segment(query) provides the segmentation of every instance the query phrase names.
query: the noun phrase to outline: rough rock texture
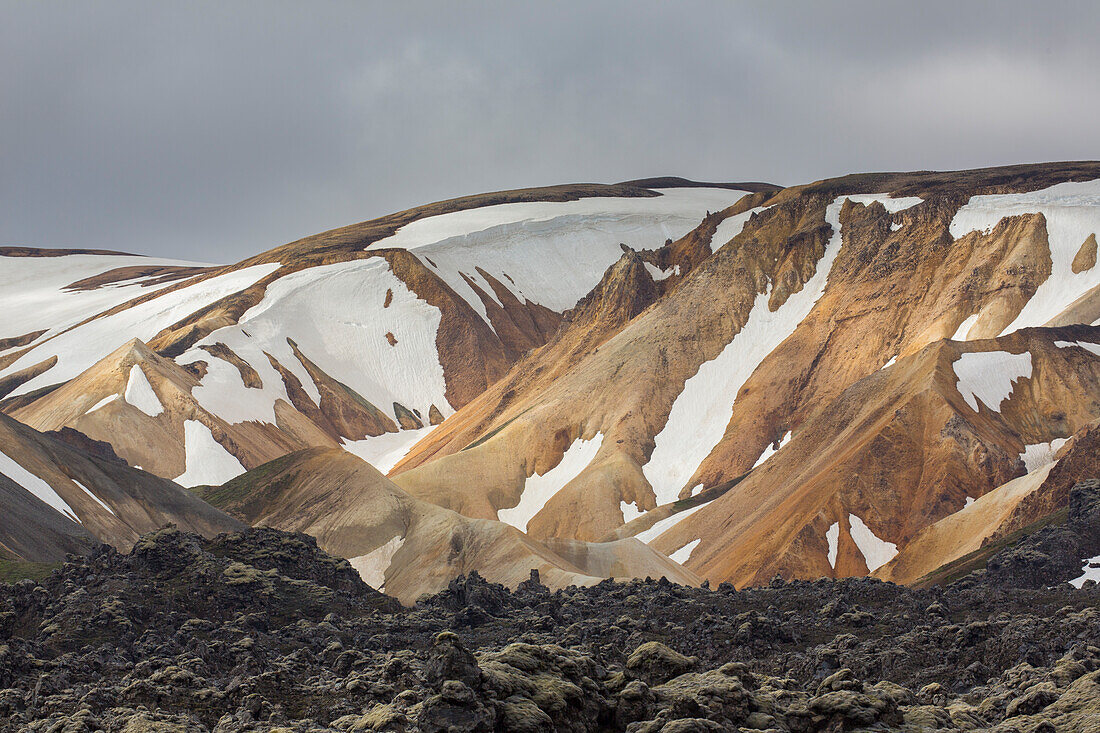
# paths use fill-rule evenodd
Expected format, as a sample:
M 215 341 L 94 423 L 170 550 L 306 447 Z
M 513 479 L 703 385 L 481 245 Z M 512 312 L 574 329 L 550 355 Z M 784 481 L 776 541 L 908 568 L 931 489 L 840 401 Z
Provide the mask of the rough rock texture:
M 727 584 L 712 590 L 649 580 L 549 592 L 535 575 L 512 592 L 472 574 L 407 610 L 363 584 L 347 562 L 326 556 L 307 536 L 255 529 L 207 540 L 168 528 L 142 538 L 129 556 L 108 549 L 68 563 L 47 579 L 0 587 L 0 710 L 0 729 L 15 731 L 574 731 L 647 733 L 895 730 L 1094 731 L 1100 715 L 1100 590 L 1094 582 L 1078 591 L 1062 581 L 1055 563 L 1046 567 L 1052 585 L 1034 589 L 1015 585 L 1036 575 L 1000 572 L 1047 541 L 1037 532 L 997 556 L 991 569 L 949 586 L 912 589 L 868 579 L 798 581 L 739 591 Z M 1073 493 L 1074 528 L 1100 511 L 1095 487 Z

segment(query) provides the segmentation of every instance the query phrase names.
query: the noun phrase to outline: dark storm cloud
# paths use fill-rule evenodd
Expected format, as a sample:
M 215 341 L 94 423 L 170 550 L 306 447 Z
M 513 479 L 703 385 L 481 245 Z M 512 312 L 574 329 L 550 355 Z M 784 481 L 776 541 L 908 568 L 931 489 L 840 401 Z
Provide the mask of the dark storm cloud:
M 584 180 L 609 181 L 664 173 L 709 180 L 765 180 L 790 184 L 856 171 L 971 167 L 1015 162 L 1098 157 L 1100 106 L 1100 14 L 1095 3 L 1016 3 L 452 2 L 381 3 L 70 3 L 18 2 L 0 5 L 0 244 L 119 249 L 191 259 L 228 262 L 307 234 L 441 198 L 486 190 Z

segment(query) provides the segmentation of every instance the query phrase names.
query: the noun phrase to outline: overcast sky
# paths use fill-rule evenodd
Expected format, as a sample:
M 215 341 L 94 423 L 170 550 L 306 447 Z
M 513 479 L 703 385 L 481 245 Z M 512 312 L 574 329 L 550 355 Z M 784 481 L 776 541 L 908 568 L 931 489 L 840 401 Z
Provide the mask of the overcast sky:
M 703 180 L 761 180 L 790 185 L 858 171 L 959 168 L 1033 161 L 1100 158 L 1100 2 L 930 2 L 562 2 L 195 2 L 0 2 L 0 245 L 103 248 L 225 263 L 303 236 L 439 199 L 482 191 L 579 181 L 614 181 L 652 175 L 677 175 Z

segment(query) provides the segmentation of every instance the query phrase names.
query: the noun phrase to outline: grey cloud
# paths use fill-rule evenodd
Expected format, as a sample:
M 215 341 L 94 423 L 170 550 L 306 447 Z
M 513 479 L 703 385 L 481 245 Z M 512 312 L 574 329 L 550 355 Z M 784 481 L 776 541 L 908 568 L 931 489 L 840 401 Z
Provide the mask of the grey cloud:
M 257 1 L 226 3 L 2 3 L 0 12 L 0 244 L 106 248 L 209 261 L 231 261 L 301 236 L 444 197 L 511 187 L 668 174 L 714 180 L 759 179 L 791 184 L 854 171 L 966 167 L 1016 162 L 1097 157 L 1095 126 L 1100 114 L 1100 48 L 1095 39 L 1100 13 L 1095 3 L 937 2 L 554 2 L 279 3 Z

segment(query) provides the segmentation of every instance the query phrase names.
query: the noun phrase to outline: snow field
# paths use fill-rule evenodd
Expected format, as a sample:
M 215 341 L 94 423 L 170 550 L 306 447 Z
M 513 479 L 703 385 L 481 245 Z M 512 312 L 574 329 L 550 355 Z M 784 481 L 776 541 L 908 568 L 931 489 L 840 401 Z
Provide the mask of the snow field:
M 70 284 L 120 267 L 160 265 L 194 266 L 198 263 L 159 259 L 129 255 L 85 255 L 76 254 L 56 257 L 18 257 L 0 256 L 0 309 L 5 315 L 0 327 L 0 338 L 13 337 L 43 329 L 47 332 L 38 338 L 38 342 L 94 315 L 132 299 L 166 287 L 172 283 L 146 287 L 141 286 L 142 279 L 134 279 L 91 290 L 64 290 Z
M 978 412 L 978 400 L 994 411 L 999 411 L 1001 403 L 1011 395 L 1014 382 L 1021 378 L 1030 378 L 1032 371 L 1032 361 L 1030 352 L 1015 354 L 1003 351 L 964 353 L 952 365 L 957 378 L 957 389 L 974 412 Z
M 278 262 L 250 267 L 220 275 L 173 292 L 165 293 L 149 301 L 106 317 L 96 319 L 60 334 L 48 341 L 42 342 L 8 367 L 3 373 L 11 373 L 42 361 L 53 355 L 58 357 L 58 363 L 46 372 L 26 382 L 12 392 L 13 396 L 31 392 L 40 387 L 72 379 L 101 359 L 135 337 L 147 342 L 164 328 L 177 322 L 205 306 L 248 287 L 279 268 Z
M 236 368 L 196 348 L 178 359 L 182 363 L 204 359 L 212 368 L 192 394 L 206 410 L 232 423 L 248 420 L 274 421 L 274 404 L 277 399 L 288 400 L 282 379 L 263 353 L 268 352 L 297 376 L 313 400 L 320 401 L 317 389 L 305 368 L 294 355 L 287 339 L 294 340 L 304 355 L 331 377 L 345 384 L 392 418 L 394 401 L 426 417 L 432 403 L 446 416 L 453 411 L 445 398 L 446 384 L 436 348 L 436 338 L 441 316 L 438 309 L 417 298 L 392 272 L 387 261 L 379 257 L 319 266 L 292 273 L 270 284 L 262 301 L 246 312 L 237 324 L 217 330 L 202 340 L 199 345 L 223 342 L 257 371 L 263 383 L 263 389 L 246 389 Z M 391 347 L 384 334 L 393 333 L 398 342 Z M 394 294 L 388 308 L 385 304 L 387 290 Z
M 598 283 L 605 270 L 622 256 L 621 242 L 637 250 L 661 247 L 667 239 L 677 239 L 697 227 L 707 211 L 723 210 L 744 195 L 742 191 L 699 188 L 693 189 L 662 189 L 659 197 L 635 198 L 593 197 L 567 202 L 540 202 L 501 204 L 425 218 L 405 225 L 392 236 L 371 244 L 370 250 L 393 247 L 411 250 L 470 304 L 491 327 L 483 302 L 462 276 L 469 276 L 488 296 L 500 303 L 491 287 L 477 271 L 478 266 L 519 298 L 560 312 L 572 307 Z
M 973 231 L 989 232 L 1005 217 L 1041 213 L 1045 216 L 1053 271 L 1049 278 L 1041 284 L 1013 322 L 1004 329 L 1002 335 L 1022 328 L 1041 326 L 1057 316 L 1078 298 L 1100 283 L 1100 268 L 1095 267 L 1078 274 L 1072 272 L 1072 260 L 1086 240 L 1092 234 L 1100 235 L 1100 180 L 1061 183 L 1046 189 L 1027 193 L 974 196 L 955 215 L 948 231 L 957 239 Z

